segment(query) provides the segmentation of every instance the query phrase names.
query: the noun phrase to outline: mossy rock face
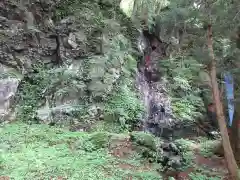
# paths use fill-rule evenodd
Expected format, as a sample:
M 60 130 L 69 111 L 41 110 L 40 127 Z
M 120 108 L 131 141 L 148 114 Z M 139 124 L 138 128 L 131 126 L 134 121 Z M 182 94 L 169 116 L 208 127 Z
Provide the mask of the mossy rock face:
M 88 140 L 89 141 L 98 149 L 107 147 L 109 143 L 110 138 L 111 138 L 110 134 L 109 134 L 106 132 L 99 132 L 92 134 Z
M 142 132 L 133 132 L 130 136 L 131 141 L 132 141 L 135 146 L 134 148 L 136 152 L 138 152 L 144 158 L 148 159 L 149 162 L 157 162 L 157 163 L 161 162 L 162 158 L 161 154 L 157 149 L 157 147 L 154 138 L 151 134 L 149 134 Z
M 152 135 L 142 132 L 132 132 L 130 136 L 132 142 L 136 143 L 136 144 L 150 149 L 151 150 L 156 151 L 157 147 L 156 146 L 156 142 L 155 144 L 154 137 Z

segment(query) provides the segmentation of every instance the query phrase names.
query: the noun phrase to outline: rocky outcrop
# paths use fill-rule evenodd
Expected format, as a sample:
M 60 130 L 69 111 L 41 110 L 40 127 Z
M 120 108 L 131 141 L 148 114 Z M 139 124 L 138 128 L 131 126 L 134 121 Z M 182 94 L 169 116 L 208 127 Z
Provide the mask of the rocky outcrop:
M 131 142 L 132 140 L 133 147 L 137 152 L 150 161 L 159 163 L 162 165 L 163 169 L 168 170 L 166 169 L 171 168 L 176 169 L 181 168 L 181 166 L 184 162 L 184 158 L 182 152 L 183 152 L 177 144 L 161 141 L 158 139 L 159 143 L 151 134 L 140 132 L 133 132 L 130 136 Z
M 17 71 L 23 75 L 19 88 L 21 98 L 14 98 L 22 110 L 18 112 L 28 111 L 28 116 L 23 115 L 25 120 L 28 117 L 35 117 L 40 121 L 48 123 L 57 120 L 61 122 L 65 120 L 69 122 L 68 118 L 70 115 L 70 120 L 74 120 L 73 116 L 79 120 L 79 115 L 84 119 L 92 119 L 92 113 L 86 110 L 96 107 L 103 109 L 102 104 L 113 91 L 115 86 L 123 75 L 131 73 L 127 71 L 128 67 L 129 59 L 128 55 L 131 50 L 131 43 L 124 35 L 134 37 L 126 33 L 127 19 L 119 9 L 113 1 L 94 2 L 90 3 L 83 1 L 73 4 L 69 1 L 53 0 L 40 0 L 22 1 L 4 0 L 0 5 L 0 64 Z M 112 13 L 113 7 L 118 13 L 117 17 Z M 89 116 L 87 117 L 75 112 L 84 112 Z M 100 116 L 98 111 L 95 115 Z
M 161 68 L 159 68 L 159 62 L 166 56 L 166 52 L 167 44 L 163 42 L 155 36 L 144 31 L 138 39 L 139 46 L 139 50 L 143 53 L 143 61 L 141 65 L 139 65 L 139 71 L 137 79 L 138 88 L 142 96 L 142 100 L 144 103 L 146 110 L 146 114 L 144 118 L 143 125 L 143 129 L 154 134 L 154 135 L 161 136 L 167 138 L 171 138 L 173 133 L 173 127 L 176 122 L 174 121 L 171 106 L 171 100 L 166 88 L 167 88 L 167 82 L 164 76 L 161 75 Z M 147 57 L 151 57 L 148 63 Z
M 50 1 L 34 1 L 30 4 L 19 3 L 12 1 L 4 1 L 0 7 L 0 19 L 1 23 L 0 32 L 1 36 L 0 41 L 1 46 L 0 47 L 1 63 L 7 66 L 17 69 L 23 73 L 31 72 L 33 66 L 39 63 L 48 64 L 61 64 L 69 59 L 79 58 L 83 54 L 84 48 L 81 43 L 86 43 L 86 39 L 83 32 L 82 32 L 76 27 L 69 32 L 70 28 L 67 26 L 74 23 L 74 19 L 69 18 L 61 21 L 62 22 L 53 22 L 53 16 L 57 3 Z
M 14 117 L 12 113 L 13 112 L 11 108 L 13 103 L 14 97 L 16 93 L 20 80 L 21 79 L 13 78 L 10 78 L 6 79 L 1 79 L 0 82 L 0 122 L 2 122 L 6 120 L 9 121 L 11 121 Z

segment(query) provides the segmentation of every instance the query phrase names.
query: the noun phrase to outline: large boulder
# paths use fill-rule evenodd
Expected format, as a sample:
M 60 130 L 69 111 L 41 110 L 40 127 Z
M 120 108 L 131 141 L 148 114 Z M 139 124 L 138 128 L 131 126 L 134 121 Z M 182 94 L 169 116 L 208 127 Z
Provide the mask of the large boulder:
M 166 142 L 162 140 L 156 138 L 152 135 L 148 133 L 138 132 L 132 132 L 130 136 L 130 140 L 132 141 L 133 147 L 137 152 L 143 156 L 143 157 L 148 158 L 149 161 L 153 161 L 161 164 L 164 168 L 165 169 L 172 168 L 176 169 L 180 168 L 183 163 L 184 160 L 182 155 L 182 151 L 177 144 Z
M 6 79 L 0 79 L 0 122 L 1 122 L 5 120 L 12 120 L 14 114 L 12 114 L 13 112 L 11 108 L 12 108 L 14 98 L 16 94 L 17 90 L 20 80 L 21 79 L 13 78 L 8 78 Z

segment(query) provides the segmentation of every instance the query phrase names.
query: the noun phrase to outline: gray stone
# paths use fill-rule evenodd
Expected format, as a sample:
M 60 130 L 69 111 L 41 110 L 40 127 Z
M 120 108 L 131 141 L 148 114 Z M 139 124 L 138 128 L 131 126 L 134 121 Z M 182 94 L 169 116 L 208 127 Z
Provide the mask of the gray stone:
M 75 17 L 74 16 L 70 16 L 70 17 L 65 18 L 60 21 L 60 24 L 69 24 L 67 25 L 74 23 L 75 19 Z
M 68 39 L 68 41 L 67 41 L 70 46 L 74 49 L 75 49 L 79 46 L 78 45 L 76 42 L 76 35 L 75 37 L 74 33 L 70 33 Z
M 25 48 L 24 44 L 20 44 L 13 46 L 13 50 L 17 52 L 21 52 L 25 50 Z
M 1 79 L 0 82 L 0 119 L 5 118 L 3 117 L 9 116 L 9 113 L 11 113 L 11 108 L 13 101 L 13 99 L 17 91 L 18 86 L 20 82 L 20 79 L 14 78 L 8 78 L 6 79 Z
M 87 41 L 87 38 L 85 34 L 83 33 L 85 32 L 79 31 L 75 33 L 73 34 L 75 34 L 77 43 L 83 43 Z
M 0 22 L 6 22 L 8 19 L 6 17 L 0 16 Z
M 48 123 L 59 121 L 61 122 L 61 119 L 63 124 L 64 122 L 64 120 L 62 119 L 66 118 L 67 114 L 70 114 L 73 110 L 77 109 L 71 104 L 63 104 L 65 105 L 60 105 L 52 108 L 47 105 L 37 110 L 36 115 L 37 113 L 37 118 L 43 123 L 50 124 Z

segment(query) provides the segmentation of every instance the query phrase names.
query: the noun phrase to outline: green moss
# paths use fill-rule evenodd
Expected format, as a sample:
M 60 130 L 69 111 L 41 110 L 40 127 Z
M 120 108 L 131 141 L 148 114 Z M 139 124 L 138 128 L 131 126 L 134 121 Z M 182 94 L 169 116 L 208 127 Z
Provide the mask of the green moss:
M 131 136 L 131 140 L 137 144 L 141 146 L 143 146 L 155 151 L 156 149 L 156 144 L 154 138 L 151 134 L 149 134 L 142 132 L 132 132 L 130 138 Z
M 91 132 L 98 132 L 103 131 L 111 133 L 122 133 L 124 132 L 121 128 L 117 122 L 115 122 L 113 118 L 111 118 L 107 120 L 107 118 L 105 117 L 106 119 L 103 121 L 99 121 L 95 123 L 92 127 Z
M 107 147 L 109 143 L 110 135 L 106 132 L 97 132 L 93 134 L 92 134 L 88 140 L 89 141 L 93 144 L 94 144 L 97 149 L 103 148 Z
M 218 147 L 219 149 L 219 145 L 222 143 L 218 140 L 205 140 L 201 142 L 200 147 L 200 151 L 201 155 L 206 156 L 204 157 L 209 157 L 213 155 L 214 155 L 215 152 Z

